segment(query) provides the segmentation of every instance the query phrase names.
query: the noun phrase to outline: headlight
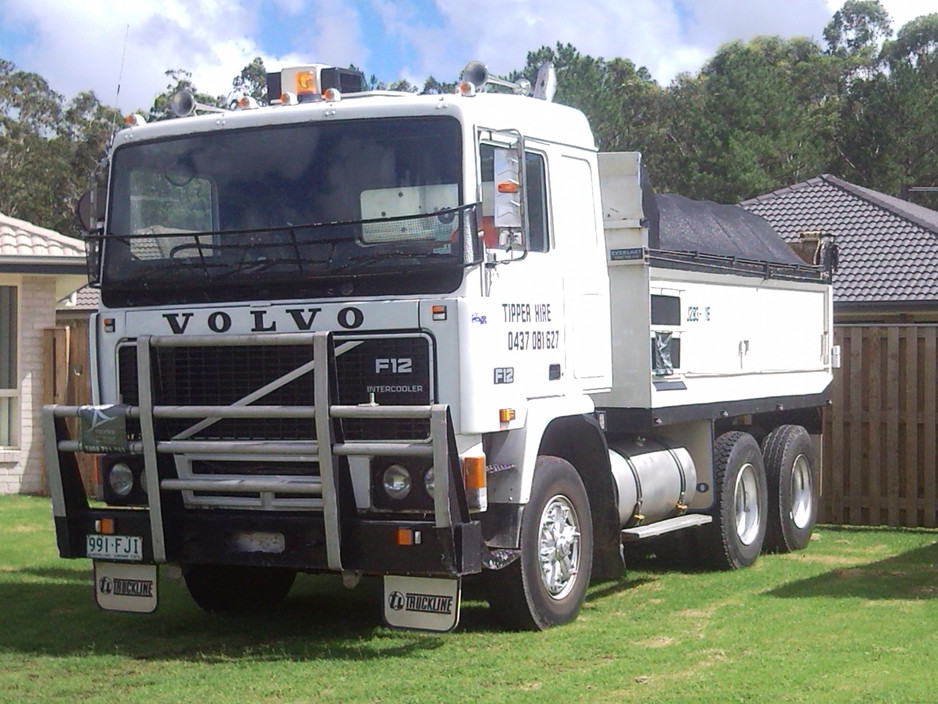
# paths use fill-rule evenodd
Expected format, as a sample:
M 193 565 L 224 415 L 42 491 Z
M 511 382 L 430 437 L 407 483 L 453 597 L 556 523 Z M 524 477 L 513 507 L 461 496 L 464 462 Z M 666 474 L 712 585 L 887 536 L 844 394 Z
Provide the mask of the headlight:
M 424 474 L 424 485 L 427 493 L 432 499 L 434 495 L 434 472 L 431 466 Z
M 128 497 L 133 490 L 134 486 L 134 479 L 133 472 L 129 466 L 123 462 L 119 462 L 112 466 L 109 471 L 107 478 L 111 491 L 116 495 L 122 497 Z
M 398 464 L 392 464 L 383 472 L 383 487 L 388 496 L 396 500 L 401 500 L 407 497 L 410 492 L 412 480 L 409 472 L 406 467 Z

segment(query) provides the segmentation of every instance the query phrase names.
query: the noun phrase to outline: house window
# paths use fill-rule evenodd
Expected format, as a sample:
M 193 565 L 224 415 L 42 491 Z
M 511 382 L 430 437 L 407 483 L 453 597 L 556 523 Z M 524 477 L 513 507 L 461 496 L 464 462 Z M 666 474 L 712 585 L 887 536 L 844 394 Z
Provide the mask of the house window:
M 0 446 L 16 446 L 18 442 L 18 380 L 17 347 L 18 332 L 17 321 L 17 288 L 13 286 L 0 286 Z

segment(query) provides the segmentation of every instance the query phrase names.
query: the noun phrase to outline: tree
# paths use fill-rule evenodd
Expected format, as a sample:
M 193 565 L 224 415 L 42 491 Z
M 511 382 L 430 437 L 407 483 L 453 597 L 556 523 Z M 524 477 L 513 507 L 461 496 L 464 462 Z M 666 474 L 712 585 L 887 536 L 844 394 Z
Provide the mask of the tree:
M 267 104 L 269 100 L 267 93 L 267 70 L 261 57 L 255 57 L 250 63 L 243 68 L 238 76 L 233 79 L 232 84 L 233 92 L 243 96 L 251 97 L 261 104 Z
M 898 65 L 908 65 L 927 73 L 934 77 L 938 76 L 938 13 L 926 14 L 910 21 L 900 29 L 895 40 L 885 44 L 883 48 L 883 56 L 892 70 Z
M 772 37 L 758 37 L 748 43 L 734 42 L 722 46 L 696 77 L 682 76 L 671 85 L 660 116 L 667 140 L 657 142 L 662 151 L 658 164 L 665 175 L 664 185 L 691 196 L 732 203 L 822 173 L 831 158 L 830 138 L 836 121 L 836 105 L 830 98 L 837 93 L 837 64 L 823 54 L 818 45 L 808 39 Z
M 74 202 L 88 186 L 88 176 L 103 155 L 119 118 L 117 111 L 102 105 L 92 93 L 81 93 L 67 104 L 59 93 L 52 91 L 40 75 L 20 71 L 9 61 L 0 60 L 0 212 L 67 234 L 78 235 L 79 230 L 73 214 Z
M 512 75 L 512 81 L 522 77 L 534 84 L 539 68 L 545 63 L 551 63 L 557 72 L 557 88 L 554 101 L 580 108 L 590 120 L 599 148 L 606 151 L 617 151 L 646 148 L 652 140 L 651 135 L 656 129 L 655 121 L 661 90 L 645 67 L 638 67 L 627 59 L 616 58 L 610 61 L 582 54 L 570 44 L 557 44 L 555 49 L 545 46 L 528 54 L 525 69 Z
M 456 82 L 440 82 L 432 76 L 428 76 L 424 83 L 421 94 L 428 95 L 451 94 L 455 92 L 456 86 Z
M 0 59 L 0 211 L 10 216 L 41 223 L 49 222 L 56 198 L 57 181 L 61 175 L 67 155 L 62 152 L 62 144 L 53 139 L 58 135 L 62 118 L 62 96 L 52 91 L 45 80 L 36 74 L 17 70 L 12 62 Z
M 836 11 L 831 21 L 824 29 L 823 35 L 828 47 L 828 53 L 842 57 L 851 57 L 869 60 L 876 58 L 880 43 L 892 35 L 891 17 L 878 0 L 847 0 L 841 9 Z
M 849 83 L 843 99 L 839 129 L 835 141 L 838 148 L 838 159 L 831 170 L 846 178 L 878 190 L 905 198 L 909 196 L 908 187 L 915 185 L 938 185 L 938 134 L 935 117 L 938 112 L 938 13 L 915 18 L 900 29 L 895 39 L 885 42 L 879 55 L 876 70 Z M 938 206 L 938 198 L 932 195 L 919 197 L 919 201 L 932 207 Z

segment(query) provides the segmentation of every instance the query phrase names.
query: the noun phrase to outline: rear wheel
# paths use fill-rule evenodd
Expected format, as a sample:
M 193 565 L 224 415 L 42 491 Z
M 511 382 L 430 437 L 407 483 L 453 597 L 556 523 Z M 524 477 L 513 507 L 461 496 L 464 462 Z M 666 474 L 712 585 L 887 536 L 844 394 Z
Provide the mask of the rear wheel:
M 209 611 L 232 612 L 264 609 L 278 604 L 287 596 L 295 580 L 296 572 L 286 568 L 221 565 L 188 565 L 184 571 L 185 582 L 192 599 L 203 609 Z
M 817 501 L 815 485 L 815 472 L 816 462 L 813 443 L 809 434 L 802 426 L 784 425 L 774 430 L 766 437 L 763 447 L 763 454 L 768 486 L 768 523 L 764 548 L 765 552 L 788 552 L 802 549 L 807 546 L 814 528 L 817 512 Z
M 587 494 L 580 478 L 573 466 L 561 458 L 542 456 L 537 459 L 531 497 L 523 512 L 521 528 L 521 553 L 520 558 L 503 569 L 486 574 L 488 598 L 493 611 L 501 622 L 526 630 L 540 630 L 569 622 L 576 618 L 583 602 L 590 578 L 593 546 L 591 514 Z
M 761 552 L 765 536 L 767 517 L 767 486 L 762 454 L 754 438 L 746 432 L 732 431 L 719 436 L 714 444 L 714 487 L 716 503 L 712 512 L 713 522 L 703 528 L 704 543 L 701 551 L 708 565 L 720 569 L 737 569 L 751 565 Z

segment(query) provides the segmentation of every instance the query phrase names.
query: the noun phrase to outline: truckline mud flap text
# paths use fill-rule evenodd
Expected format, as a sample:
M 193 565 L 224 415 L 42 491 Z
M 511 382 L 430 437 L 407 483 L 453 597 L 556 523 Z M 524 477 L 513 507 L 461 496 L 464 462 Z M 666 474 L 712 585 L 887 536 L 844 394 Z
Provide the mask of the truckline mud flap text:
M 461 590 L 461 579 L 412 577 L 388 575 L 384 576 L 384 600 L 383 615 L 385 623 L 393 628 L 440 632 L 452 631 L 458 624 L 460 612 Z
M 152 613 L 158 605 L 157 586 L 158 569 L 156 565 L 119 563 L 94 560 L 94 578 L 95 600 L 101 610 L 140 613 Z

